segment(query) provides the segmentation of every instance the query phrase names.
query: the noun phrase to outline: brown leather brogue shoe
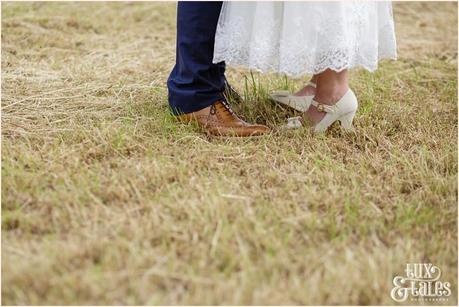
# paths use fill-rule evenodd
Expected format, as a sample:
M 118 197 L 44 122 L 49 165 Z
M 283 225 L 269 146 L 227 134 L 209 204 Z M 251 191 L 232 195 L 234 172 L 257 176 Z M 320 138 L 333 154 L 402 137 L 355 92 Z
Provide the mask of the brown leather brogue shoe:
M 239 137 L 258 136 L 266 133 L 270 130 L 267 126 L 247 123 L 239 118 L 237 116 L 226 102 L 220 101 L 216 101 L 213 105 L 198 111 L 177 116 L 177 119 L 182 122 L 195 122 L 209 134 L 219 136 L 235 136 Z

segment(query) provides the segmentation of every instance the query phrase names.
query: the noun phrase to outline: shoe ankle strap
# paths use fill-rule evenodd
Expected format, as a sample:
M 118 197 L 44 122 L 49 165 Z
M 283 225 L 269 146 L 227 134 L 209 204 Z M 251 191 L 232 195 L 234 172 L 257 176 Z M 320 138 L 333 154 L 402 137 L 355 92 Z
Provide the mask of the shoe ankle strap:
M 311 102 L 311 105 L 315 106 L 319 112 L 321 112 L 332 113 L 336 111 L 336 107 L 335 105 L 331 105 L 323 104 L 318 102 L 313 99 Z
M 312 82 L 314 81 L 309 81 L 307 85 L 308 86 L 312 86 L 310 87 L 316 88 L 317 87 L 316 83 Z

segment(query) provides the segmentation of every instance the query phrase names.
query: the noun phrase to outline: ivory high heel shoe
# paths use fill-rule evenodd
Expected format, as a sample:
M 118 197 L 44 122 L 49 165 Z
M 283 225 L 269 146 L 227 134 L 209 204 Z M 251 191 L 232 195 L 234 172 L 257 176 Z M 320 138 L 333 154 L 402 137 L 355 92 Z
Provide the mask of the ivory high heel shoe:
M 288 106 L 298 111 L 302 112 L 306 112 L 309 107 L 310 107 L 312 99 L 313 99 L 314 95 L 300 96 L 296 96 L 292 94 L 288 91 L 276 91 L 269 96 L 275 101 Z M 311 86 L 316 88 L 316 84 L 310 81 L 307 85 Z
M 324 118 L 312 128 L 316 134 L 325 132 L 335 121 L 340 121 L 342 128 L 348 131 L 353 131 L 352 122 L 358 107 L 358 102 L 356 97 L 353 91 L 350 88 L 341 98 L 335 105 L 328 105 L 320 103 L 312 99 L 311 104 L 316 107 L 319 112 L 325 112 L 326 114 Z

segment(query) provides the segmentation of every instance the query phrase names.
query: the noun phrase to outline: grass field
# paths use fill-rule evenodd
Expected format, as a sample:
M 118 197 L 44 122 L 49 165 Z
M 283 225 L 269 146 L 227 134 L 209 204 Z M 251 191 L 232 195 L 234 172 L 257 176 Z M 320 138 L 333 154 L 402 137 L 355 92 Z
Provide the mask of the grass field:
M 451 282 L 453 291 L 448 301 L 404 303 L 457 305 L 457 3 L 394 3 L 399 61 L 383 62 L 375 74 L 359 70 L 352 73 L 350 82 L 360 101 L 355 134 L 343 134 L 337 126 L 325 136 L 315 138 L 305 129 L 287 131 L 277 130 L 265 137 L 250 139 L 207 138 L 191 126 L 177 125 L 168 113 L 165 82 L 175 58 L 175 3 L 22 3 L 2 2 L 2 304 L 380 304 L 395 304 L 390 297 L 393 276 L 404 275 L 405 263 L 432 262 L 442 270 L 441 280 Z M 280 88 L 298 88 L 306 80 L 288 80 L 282 76 L 251 74 L 247 71 L 228 69 L 228 78 L 247 100 L 234 108 L 244 119 L 279 127 L 292 112 L 275 105 L 266 98 L 270 91 Z

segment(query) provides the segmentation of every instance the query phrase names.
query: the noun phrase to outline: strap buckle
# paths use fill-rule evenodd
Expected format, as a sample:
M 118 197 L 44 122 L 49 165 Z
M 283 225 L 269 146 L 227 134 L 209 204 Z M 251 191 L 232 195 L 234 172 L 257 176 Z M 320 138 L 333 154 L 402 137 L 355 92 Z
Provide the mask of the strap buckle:
M 311 105 L 315 106 L 319 112 L 321 112 L 332 113 L 336 111 L 336 105 L 329 105 L 320 103 L 314 100 L 312 100 Z

